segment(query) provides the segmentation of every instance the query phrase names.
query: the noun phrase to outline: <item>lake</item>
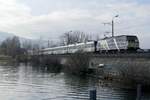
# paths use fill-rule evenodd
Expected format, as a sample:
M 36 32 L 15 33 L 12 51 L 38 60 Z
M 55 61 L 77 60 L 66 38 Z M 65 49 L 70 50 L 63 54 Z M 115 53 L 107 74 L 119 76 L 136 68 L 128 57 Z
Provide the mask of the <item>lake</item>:
M 20 64 L 18 65 L 4 66 L 0 66 L 0 100 L 88 100 L 89 96 L 89 90 L 93 88 L 97 88 L 97 96 L 98 100 L 135 100 L 136 96 L 136 91 L 131 89 L 124 89 L 123 86 L 122 86 L 117 83 L 113 83 L 95 79 L 96 78 L 88 77 L 90 78 L 84 77 L 80 78 L 62 73 L 53 73 L 45 68 L 38 67 L 34 67 L 29 65 Z M 150 94 L 148 93 L 144 93 L 142 97 L 142 100 L 150 100 Z

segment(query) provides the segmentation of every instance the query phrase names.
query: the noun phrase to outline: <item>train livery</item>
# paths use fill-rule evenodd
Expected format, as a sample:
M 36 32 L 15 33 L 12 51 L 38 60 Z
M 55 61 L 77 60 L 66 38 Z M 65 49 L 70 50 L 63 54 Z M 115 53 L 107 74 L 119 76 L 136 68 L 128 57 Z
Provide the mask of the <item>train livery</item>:
M 111 52 L 130 51 L 130 50 L 137 51 L 135 50 L 139 49 L 139 41 L 137 37 L 138 36 L 128 35 L 121 35 L 119 36 L 109 37 L 96 41 L 92 41 L 84 43 L 79 43 L 63 46 L 61 46 L 49 48 L 42 49 L 42 53 L 45 54 L 63 54 L 68 53 L 85 52 L 100 52 L 98 53 L 107 52 Z

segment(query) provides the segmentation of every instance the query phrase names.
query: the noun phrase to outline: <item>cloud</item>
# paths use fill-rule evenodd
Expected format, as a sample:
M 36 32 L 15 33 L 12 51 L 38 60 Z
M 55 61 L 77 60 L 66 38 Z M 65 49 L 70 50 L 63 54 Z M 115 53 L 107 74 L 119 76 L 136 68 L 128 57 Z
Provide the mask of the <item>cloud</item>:
M 6 0 L 0 0 L 0 18 L 1 22 L 5 25 L 7 24 L 8 25 L 14 25 L 30 17 L 30 14 L 26 13 L 29 12 L 29 8 L 26 7 L 20 4 L 14 3 L 17 1 L 15 0 L 10 0 L 4 1 Z
M 107 22 L 111 22 L 113 16 L 119 13 L 119 17 L 115 19 L 115 31 L 117 35 L 126 34 L 135 34 L 139 36 L 141 42 L 143 47 L 148 47 L 148 43 L 147 45 L 145 38 L 148 41 L 147 37 L 150 37 L 149 33 L 150 19 L 149 21 L 150 11 L 150 5 L 148 4 L 143 3 L 139 2 L 136 0 L 120 0 L 122 1 L 114 0 L 108 0 L 110 1 L 102 0 L 68 0 L 64 0 L 63 2 L 60 0 L 52 1 L 54 0 L 27 0 L 23 2 L 21 2 L 18 0 L 0 0 L 0 31 L 11 32 L 12 32 L 20 36 L 37 38 L 41 36 L 44 37 L 49 38 L 54 37 L 52 38 L 58 37 L 63 33 L 67 31 L 74 30 L 80 30 L 85 32 L 94 33 L 98 33 L 102 36 L 105 31 L 111 31 L 111 26 L 105 26 L 101 23 Z M 46 6 L 44 7 L 42 9 L 42 6 Z
M 8 1 L 4 0 L 0 0 L 0 31 L 10 32 L 14 32 L 15 34 L 15 30 L 13 31 L 10 30 L 13 26 L 18 25 L 23 22 L 31 18 L 32 16 L 30 14 L 30 8 L 28 8 L 28 7 L 21 4 L 17 3 L 17 0 L 6 0 Z

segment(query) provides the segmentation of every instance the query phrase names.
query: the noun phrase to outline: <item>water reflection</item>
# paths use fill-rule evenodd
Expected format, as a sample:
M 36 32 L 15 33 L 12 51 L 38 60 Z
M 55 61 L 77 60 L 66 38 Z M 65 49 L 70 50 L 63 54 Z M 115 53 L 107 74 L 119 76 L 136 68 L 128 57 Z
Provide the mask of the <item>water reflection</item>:
M 29 65 L 20 64 L 19 66 L 0 66 L 0 94 L 1 100 L 88 100 L 89 96 L 88 93 L 89 89 L 93 87 L 97 88 L 98 100 L 135 100 L 135 91 L 131 90 L 122 89 L 118 87 L 113 85 L 109 82 L 99 81 L 97 79 L 91 78 L 87 78 L 83 77 L 81 78 L 64 74 L 65 73 L 52 73 L 48 71 L 48 69 L 41 67 L 36 67 L 38 66 L 33 67 Z M 143 100 L 150 98 L 148 94 L 147 94 L 143 96 Z

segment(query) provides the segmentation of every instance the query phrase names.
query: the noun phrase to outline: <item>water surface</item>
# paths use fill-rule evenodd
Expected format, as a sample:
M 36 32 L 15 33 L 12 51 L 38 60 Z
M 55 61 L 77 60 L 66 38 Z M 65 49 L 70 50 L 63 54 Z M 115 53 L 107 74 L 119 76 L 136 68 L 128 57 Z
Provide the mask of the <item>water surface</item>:
M 135 100 L 135 96 L 136 92 L 134 90 L 124 89 L 120 87 L 117 85 L 112 85 L 112 83 L 94 79 L 92 78 L 81 78 L 64 74 L 65 73 L 52 73 L 48 71 L 44 68 L 38 67 L 34 67 L 27 65 L 20 64 L 18 67 L 18 65 L 14 66 L 0 66 L 0 100 L 88 100 L 89 96 L 89 89 L 94 88 L 98 89 L 97 90 L 97 94 L 98 100 Z M 144 98 L 141 100 L 150 100 L 150 98 L 149 94 L 144 94 L 142 98 Z

